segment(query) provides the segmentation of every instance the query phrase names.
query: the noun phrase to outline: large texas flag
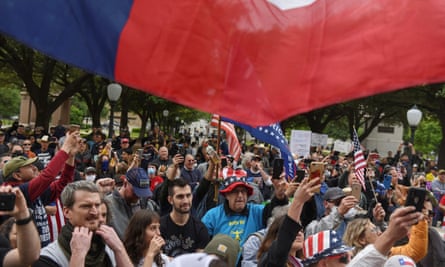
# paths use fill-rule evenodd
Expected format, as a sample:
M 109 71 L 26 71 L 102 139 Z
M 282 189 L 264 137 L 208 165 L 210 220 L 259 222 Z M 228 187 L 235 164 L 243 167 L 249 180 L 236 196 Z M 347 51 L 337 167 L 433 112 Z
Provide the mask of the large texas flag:
M 161 0 L 0 0 L 0 31 L 57 59 L 133 87 L 184 105 L 212 113 L 254 126 L 271 124 L 293 115 L 331 104 L 415 85 L 445 81 L 445 0 Z

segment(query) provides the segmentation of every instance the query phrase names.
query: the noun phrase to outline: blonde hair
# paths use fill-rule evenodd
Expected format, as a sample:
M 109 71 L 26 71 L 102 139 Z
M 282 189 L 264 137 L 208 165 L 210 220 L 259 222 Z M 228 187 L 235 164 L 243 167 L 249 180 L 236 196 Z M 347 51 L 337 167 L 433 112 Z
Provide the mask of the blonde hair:
M 367 244 L 362 244 L 360 243 L 360 239 L 364 237 L 367 227 L 371 222 L 369 218 L 358 218 L 349 222 L 343 236 L 343 241 L 345 245 L 354 247 L 353 253 L 353 257 L 354 256 L 362 250 Z

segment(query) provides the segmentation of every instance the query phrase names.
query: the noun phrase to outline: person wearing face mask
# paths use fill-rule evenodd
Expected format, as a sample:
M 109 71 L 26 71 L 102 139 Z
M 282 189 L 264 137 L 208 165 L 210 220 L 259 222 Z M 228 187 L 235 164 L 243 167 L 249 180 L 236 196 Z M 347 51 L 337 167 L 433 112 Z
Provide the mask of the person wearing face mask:
M 96 169 L 93 167 L 87 167 L 85 170 L 85 180 L 93 182 L 95 182 L 97 175 Z
M 150 180 L 150 188 L 153 193 L 155 189 L 155 188 L 164 181 L 162 177 L 159 174 L 158 176 L 157 169 L 158 167 L 156 163 L 149 163 L 147 169 L 148 176 Z
M 346 196 L 342 189 L 338 187 L 330 187 L 326 192 L 323 197 L 323 202 L 325 209 L 325 216 L 319 220 L 314 220 L 306 227 L 305 232 L 306 236 L 312 235 L 325 230 L 336 230 L 339 235 L 342 236 L 346 228 L 347 222 L 348 219 L 352 219 L 355 215 L 354 208 L 358 203 L 357 199 L 353 195 Z

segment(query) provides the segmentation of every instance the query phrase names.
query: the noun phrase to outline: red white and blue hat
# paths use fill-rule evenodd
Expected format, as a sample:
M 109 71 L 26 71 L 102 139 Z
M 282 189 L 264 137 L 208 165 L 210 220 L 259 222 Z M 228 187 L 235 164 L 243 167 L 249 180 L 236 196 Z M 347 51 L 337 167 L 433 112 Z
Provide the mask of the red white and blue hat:
M 253 193 L 253 189 L 246 181 L 245 177 L 230 176 L 225 179 L 223 183 L 224 188 L 219 192 L 223 195 L 224 195 L 227 193 L 229 193 L 234 189 L 239 186 L 245 187 L 247 190 L 248 197 L 249 195 L 250 197 Z
M 310 236 L 305 240 L 304 244 L 303 251 L 305 258 L 306 259 L 302 261 L 304 265 L 308 265 L 319 261 L 325 257 L 337 255 L 342 254 L 349 251 L 353 249 L 353 248 L 342 244 L 342 239 L 338 235 L 336 231 L 332 230 L 326 230 L 315 234 Z

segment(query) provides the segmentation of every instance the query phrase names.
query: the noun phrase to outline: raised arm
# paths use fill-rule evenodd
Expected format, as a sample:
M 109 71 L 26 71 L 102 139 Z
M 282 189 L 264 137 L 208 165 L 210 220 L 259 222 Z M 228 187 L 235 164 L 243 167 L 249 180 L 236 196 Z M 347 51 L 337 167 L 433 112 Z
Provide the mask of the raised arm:
M 18 187 L 14 188 L 10 186 L 0 186 L 0 193 L 12 193 L 16 195 L 14 210 L 11 212 L 0 212 L 0 215 L 11 215 L 15 218 L 16 222 L 15 222 L 17 230 L 17 248 L 8 252 L 5 257 L 1 266 L 20 267 L 29 266 L 39 258 L 40 252 L 40 238 L 29 211 L 27 207 L 25 197 Z

